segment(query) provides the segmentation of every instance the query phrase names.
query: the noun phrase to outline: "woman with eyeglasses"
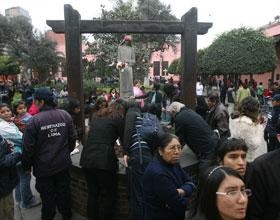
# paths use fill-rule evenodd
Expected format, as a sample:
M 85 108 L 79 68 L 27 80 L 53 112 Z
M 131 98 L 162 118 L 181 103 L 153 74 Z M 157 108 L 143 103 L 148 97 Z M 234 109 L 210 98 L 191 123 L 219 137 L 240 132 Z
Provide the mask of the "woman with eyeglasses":
M 252 194 L 250 189 L 246 189 L 243 179 L 237 171 L 229 167 L 219 166 L 215 166 L 209 168 L 205 173 L 200 182 L 201 184 L 197 198 L 196 209 L 195 215 L 191 215 L 189 219 L 212 220 L 243 220 L 245 219 L 248 202 L 248 197 Z
M 189 177 L 179 165 L 179 159 L 182 151 L 182 147 L 179 142 L 178 137 L 172 134 L 166 133 L 158 138 L 158 153 L 145 170 L 143 183 L 144 193 L 145 220 L 183 220 L 185 217 L 185 212 L 189 203 L 189 199 L 196 188 Z

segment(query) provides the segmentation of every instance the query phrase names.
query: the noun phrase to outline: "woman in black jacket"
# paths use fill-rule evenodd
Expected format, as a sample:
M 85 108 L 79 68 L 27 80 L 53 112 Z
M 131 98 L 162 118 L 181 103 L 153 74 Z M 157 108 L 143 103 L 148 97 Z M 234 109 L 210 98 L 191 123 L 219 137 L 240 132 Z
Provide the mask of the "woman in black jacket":
M 101 108 L 92 115 L 92 119 L 90 123 L 90 128 L 87 141 L 82 151 L 80 163 L 84 171 L 88 187 L 88 197 L 87 214 L 89 219 L 106 219 L 110 220 L 114 218 L 114 213 L 115 201 L 117 194 L 117 180 L 118 160 L 114 150 L 115 143 L 118 138 L 122 139 L 124 126 L 124 109 L 123 104 L 119 101 L 114 101 L 107 107 Z

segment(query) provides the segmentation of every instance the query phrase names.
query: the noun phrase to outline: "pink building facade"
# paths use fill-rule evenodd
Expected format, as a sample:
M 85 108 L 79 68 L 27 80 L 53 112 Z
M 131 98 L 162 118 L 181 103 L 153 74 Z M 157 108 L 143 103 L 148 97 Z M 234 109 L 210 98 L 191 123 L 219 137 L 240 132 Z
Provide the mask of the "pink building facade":
M 173 60 L 174 60 L 181 57 L 181 44 L 177 42 L 177 46 L 175 51 L 172 47 L 170 47 L 166 50 L 163 52 L 160 51 L 152 53 L 150 62 L 152 67 L 150 68 L 149 73 L 149 77 L 152 78 L 158 76 L 165 76 L 170 77 L 170 74 L 164 70 L 169 67 Z M 276 68 L 273 75 L 273 72 L 269 72 L 261 74 L 254 74 L 253 79 L 258 82 L 256 83 L 262 82 L 265 88 L 269 87 L 268 86 L 268 81 L 274 77 L 273 80 L 280 83 L 280 22 L 275 23 L 267 25 L 263 27 L 262 28 L 266 36 L 273 37 L 276 43 L 275 44 L 276 51 L 277 55 Z M 244 82 L 245 79 L 250 79 L 250 75 L 249 74 L 247 75 L 245 74 L 241 76 L 241 78 Z
M 150 69 L 149 70 L 149 78 L 151 78 L 159 76 L 163 76 L 168 78 L 172 76 L 174 78 L 173 74 L 168 74 L 168 67 L 171 65 L 172 61 L 181 57 L 181 44 L 179 43 L 177 43 L 175 48 L 171 47 L 172 46 L 166 47 L 168 48 L 163 51 L 157 51 L 152 53 L 151 56 L 150 63 L 152 64 Z
M 65 39 L 65 35 L 63 34 L 58 34 L 53 32 L 53 31 L 50 30 L 46 32 L 46 37 L 52 41 L 56 43 L 56 51 L 60 53 L 65 57 L 66 55 Z M 93 55 L 85 55 L 84 59 L 85 58 L 90 61 L 95 59 Z M 60 72 L 56 73 L 56 78 L 58 78 L 62 77 L 62 73 L 59 71 Z M 84 52 L 86 48 L 86 47 L 83 43 L 82 45 L 82 52 Z M 65 78 L 66 80 L 66 77 Z
M 47 38 L 56 43 L 56 50 L 61 53 L 65 56 L 66 55 L 65 42 L 65 35 L 63 34 L 57 34 L 50 30 L 45 33 Z

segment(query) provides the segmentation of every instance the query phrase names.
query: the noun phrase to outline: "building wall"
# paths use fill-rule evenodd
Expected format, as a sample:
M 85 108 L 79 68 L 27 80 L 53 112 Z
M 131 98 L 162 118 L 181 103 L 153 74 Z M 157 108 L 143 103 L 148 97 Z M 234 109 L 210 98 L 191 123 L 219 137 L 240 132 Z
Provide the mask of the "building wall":
M 62 53 L 65 57 L 66 55 L 65 38 L 65 34 L 59 34 L 55 33 L 51 30 L 50 30 L 46 32 L 46 34 L 47 38 L 56 43 L 56 49 L 57 51 Z M 85 57 L 89 60 L 93 60 L 95 59 L 93 55 L 86 55 Z M 84 52 L 86 48 L 86 45 L 82 44 L 82 52 Z
M 10 7 L 12 8 L 5 9 L 5 16 L 9 18 L 15 17 L 22 16 L 28 19 L 28 20 L 31 24 L 31 18 L 28 11 L 20 7 Z
M 150 61 L 151 64 L 153 64 L 156 62 L 159 62 L 159 75 L 162 76 L 166 75 L 163 68 L 164 65 L 163 64 L 164 62 L 168 62 L 168 67 L 169 67 L 173 60 L 177 59 L 181 57 L 181 45 L 182 44 L 178 43 L 176 44 L 176 48 L 172 48 L 171 46 L 167 47 L 167 49 L 162 52 L 163 51 L 157 51 L 152 53 Z M 154 65 L 152 65 L 152 66 L 149 71 L 149 77 L 154 77 Z
M 56 49 L 57 51 L 62 53 L 65 57 L 66 53 L 65 44 L 65 34 L 57 34 L 50 30 L 46 32 L 46 37 L 52 41 L 56 43 Z
M 280 35 L 280 23 L 278 22 L 279 23 L 272 24 L 272 25 L 265 28 L 264 31 L 265 35 L 271 37 L 278 35 Z
M 258 85 L 261 81 L 263 84 L 263 86 L 266 90 L 268 87 L 268 82 L 270 78 L 271 80 L 271 74 L 273 73 L 269 72 L 266 72 L 268 73 L 258 74 L 253 74 L 253 78 L 257 83 Z M 241 77 L 241 79 L 244 83 L 245 79 L 247 79 L 249 83 L 250 79 L 250 75 L 248 74 L 243 74 Z

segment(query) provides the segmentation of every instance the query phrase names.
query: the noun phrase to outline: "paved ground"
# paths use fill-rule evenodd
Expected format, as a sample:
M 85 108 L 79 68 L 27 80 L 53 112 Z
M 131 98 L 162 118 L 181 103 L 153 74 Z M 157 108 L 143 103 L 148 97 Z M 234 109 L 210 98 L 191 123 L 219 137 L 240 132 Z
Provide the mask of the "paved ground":
M 28 209 L 20 209 L 16 204 L 15 207 L 14 220 L 40 220 L 41 218 L 41 205 L 39 206 Z M 31 181 L 31 187 L 32 191 L 36 198 L 40 198 L 39 194 L 36 190 L 34 186 L 35 186 L 35 181 L 34 176 Z M 86 220 L 86 218 L 73 211 L 73 220 Z M 60 215 L 57 210 L 57 213 L 54 219 L 55 220 L 62 220 L 62 219 L 61 215 Z

